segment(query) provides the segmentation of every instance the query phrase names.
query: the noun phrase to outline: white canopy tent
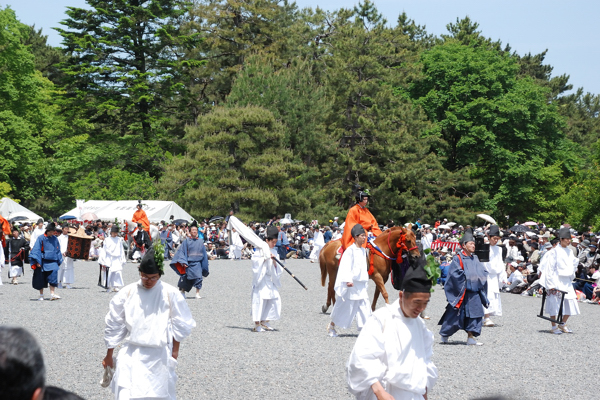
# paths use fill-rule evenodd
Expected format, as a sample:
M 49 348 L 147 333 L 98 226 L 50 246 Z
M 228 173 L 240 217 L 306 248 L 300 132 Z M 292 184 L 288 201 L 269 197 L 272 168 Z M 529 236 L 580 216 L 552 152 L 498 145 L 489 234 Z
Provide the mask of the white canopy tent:
M 9 198 L 5 197 L 0 200 L 0 213 L 5 219 L 10 220 L 14 218 L 19 217 L 19 222 L 25 222 L 36 223 L 41 217 L 35 213 L 31 211 L 25 207 L 17 203 Z
M 97 212 L 115 202 L 110 200 L 90 200 L 85 202 L 79 207 L 77 207 L 64 214 L 59 217 L 60 220 L 65 218 L 70 219 L 74 219 L 70 217 L 73 217 L 78 220 L 82 214 L 89 213 L 93 213 L 97 215 Z
M 138 204 L 138 200 L 103 201 L 96 200 L 89 200 L 83 204 L 81 214 L 77 208 L 74 209 L 62 215 L 61 218 L 65 216 L 73 216 L 78 217 L 87 212 L 93 212 L 100 219 L 104 221 L 125 220 L 123 219 L 131 220 Z M 146 200 L 142 200 L 143 208 L 147 215 L 150 222 L 160 222 L 161 220 L 168 221 L 172 215 L 176 219 L 193 220 L 189 214 L 173 201 Z M 99 207 L 101 203 L 105 203 L 103 207 Z M 92 203 L 89 207 L 87 203 Z

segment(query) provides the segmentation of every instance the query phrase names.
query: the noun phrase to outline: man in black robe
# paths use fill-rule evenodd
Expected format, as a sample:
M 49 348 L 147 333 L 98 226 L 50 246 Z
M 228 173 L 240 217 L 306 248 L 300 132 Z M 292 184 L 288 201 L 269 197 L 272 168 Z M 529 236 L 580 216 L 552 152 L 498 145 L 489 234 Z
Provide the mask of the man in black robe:
M 7 251 L 8 253 L 7 262 L 11 263 L 8 275 L 12 279 L 11 283 L 14 285 L 18 284 L 17 278 L 23 275 L 24 273 L 23 263 L 29 250 L 29 242 L 20 236 L 19 230 L 16 228 L 12 228 L 12 237 L 7 242 Z

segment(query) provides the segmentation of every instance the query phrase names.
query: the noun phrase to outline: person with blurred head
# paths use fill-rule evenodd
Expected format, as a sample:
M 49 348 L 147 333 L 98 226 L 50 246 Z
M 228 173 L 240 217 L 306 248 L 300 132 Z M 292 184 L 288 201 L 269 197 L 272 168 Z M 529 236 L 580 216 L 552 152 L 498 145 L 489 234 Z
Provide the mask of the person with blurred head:
M 41 350 L 35 338 L 26 330 L 22 328 L 3 325 L 0 329 L 0 399 L 13 400 L 42 400 L 44 395 L 45 379 L 45 366 Z
M 487 295 L 489 302 L 489 307 L 485 309 L 483 325 L 487 327 L 495 326 L 494 322 L 490 319 L 490 316 L 502 316 L 502 309 L 500 295 L 501 282 L 504 280 L 505 270 L 502 255 L 502 249 L 498 244 L 500 240 L 500 231 L 498 225 L 491 225 L 488 234 L 488 238 L 490 246 L 489 255 L 489 261 L 481 263 L 488 273 L 487 280 Z
M 252 257 L 252 267 L 253 275 L 251 301 L 251 311 L 254 324 L 253 332 L 257 332 L 272 331 L 273 329 L 270 325 L 270 321 L 276 320 L 280 319 L 281 311 L 281 299 L 279 291 L 281 286 L 280 277 L 283 269 L 274 261 L 280 259 L 276 246 L 280 232 L 278 228 L 274 226 L 268 226 L 265 241 L 270 249 L 270 254 L 262 254 L 263 251 L 255 251 Z
M 566 324 L 570 316 L 580 314 L 576 296 L 572 283 L 579 262 L 568 247 L 571 241 L 571 234 L 569 228 L 561 228 L 558 234 L 559 244 L 547 252 L 547 254 L 541 259 L 539 270 L 541 274 L 540 279 L 540 285 L 547 291 L 547 296 L 545 305 L 547 313 L 555 320 L 561 306 L 562 294 L 565 293 L 563 305 L 563 316 L 562 323 L 557 325 L 556 322 L 551 321 L 551 330 L 552 334 L 572 333 L 572 331 Z
M 197 223 L 195 220 L 190 229 L 190 238 L 185 239 L 179 247 L 170 264 L 171 267 L 180 277 L 178 284 L 181 294 L 185 297 L 185 293 L 190 291 L 194 286 L 196 289 L 196 299 L 201 299 L 200 290 L 203 284 L 203 278 L 209 276 L 209 269 L 207 252 L 203 240 L 198 237 L 198 228 Z
M 366 238 L 366 233 L 361 224 L 355 224 L 351 230 L 352 235 L 354 239 L 354 243 L 344 252 L 340 261 L 335 283 L 334 288 L 336 295 L 336 299 L 333 310 L 331 314 L 331 321 L 327 328 L 328 335 L 332 337 L 337 337 L 336 327 L 343 329 L 349 329 L 356 316 L 358 330 L 360 331 L 366 323 L 367 318 L 371 316 L 371 311 L 367 289 L 369 277 L 366 256 L 366 251 L 362 246 Z
M 489 302 L 487 298 L 487 277 L 488 273 L 475 254 L 475 240 L 471 229 L 469 227 L 465 232 L 460 242 L 463 250 L 457 253 L 449 267 L 448 276 L 444 289 L 448 303 L 444 314 L 438 324 L 442 325 L 440 332 L 442 343 L 448 343 L 448 338 L 459 330 L 467 331 L 467 345 L 481 345 L 475 338 L 481 334 L 482 322 L 484 315 L 484 307 L 489 307 Z
M 9 274 L 9 278 L 11 278 L 11 282 L 14 286 L 18 284 L 18 278 L 23 275 L 24 271 L 23 266 L 24 261 L 29 250 L 29 243 L 25 238 L 21 237 L 17 228 L 12 228 L 12 237 L 7 242 L 7 249 L 8 259 L 5 261 L 8 262 L 10 267 Z
M 33 248 L 37 240 L 37 238 L 45 234 L 44 225 L 44 221 L 40 218 L 37 222 L 35 227 L 31 233 L 30 238 L 30 249 L 34 249 Z
M 38 237 L 31 251 L 30 256 L 31 266 L 33 270 L 32 285 L 34 289 L 39 290 L 40 294 L 38 300 L 44 300 L 44 290 L 50 284 L 51 300 L 57 300 L 62 298 L 55 293 L 55 290 L 58 285 L 58 270 L 63 261 L 63 258 L 58 240 L 54 234 L 56 229 L 55 225 L 52 221 L 46 227 L 44 235 Z
M 163 273 L 163 259 L 156 260 L 154 249 L 149 249 L 143 258 L 138 268 L 140 277 L 138 281 L 126 286 L 111 300 L 105 320 L 104 338 L 107 349 L 106 355 L 102 362 L 103 367 L 115 368 L 114 349 L 121 344 L 121 349 L 116 359 L 116 368 L 110 386 L 117 400 L 142 399 L 176 399 L 175 383 L 177 379 L 176 370 L 180 342 L 189 336 L 196 323 L 186 302 L 179 294 L 177 289 L 161 280 Z
M 60 250 L 63 257 L 63 261 L 59 268 L 58 277 L 58 287 L 61 288 L 71 289 L 74 282 L 74 260 L 66 255 L 68 247 L 68 236 L 70 229 L 66 223 L 62 228 L 62 232 L 58 239 L 60 246 Z
M 421 265 L 410 266 L 404 277 L 398 301 L 378 309 L 367 321 L 354 346 L 347 365 L 347 380 L 349 391 L 359 399 L 403 399 L 410 400 L 427 399 L 427 394 L 431 391 L 437 380 L 437 368 L 432 360 L 434 335 L 428 329 L 420 316 L 429 302 L 432 283 Z

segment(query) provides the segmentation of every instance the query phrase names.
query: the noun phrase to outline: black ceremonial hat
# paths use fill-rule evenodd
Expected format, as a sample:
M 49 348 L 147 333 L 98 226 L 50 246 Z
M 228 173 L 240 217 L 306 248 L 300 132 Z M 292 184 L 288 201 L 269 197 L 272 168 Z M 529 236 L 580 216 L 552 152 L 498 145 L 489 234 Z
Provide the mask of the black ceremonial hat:
M 498 225 L 491 225 L 489 230 L 488 234 L 490 237 L 497 236 L 499 237 L 500 235 L 500 231 Z
M 468 228 L 465 232 L 463 236 L 460 241 L 461 245 L 471 241 L 474 241 L 474 238 L 472 228 Z
M 356 224 L 352 227 L 351 232 L 351 236 L 354 237 L 358 236 L 361 234 L 365 234 L 365 230 L 363 226 L 360 224 Z
M 51 223 L 48 223 L 45 230 L 47 231 L 45 232 L 50 231 L 54 231 L 56 230 L 56 226 L 54 222 L 49 222 Z
M 402 286 L 402 290 L 406 292 L 417 293 L 430 293 L 432 285 L 431 279 L 428 278 L 426 272 L 420 264 L 414 267 L 410 267 L 407 271 L 403 279 Z
M 561 239 L 571 239 L 571 233 L 569 228 L 562 228 L 559 230 L 558 237 Z
M 193 227 L 198 227 L 198 224 L 196 220 L 194 220 L 190 226 L 190 228 Z
M 115 226 L 114 225 L 111 229 L 111 233 L 117 233 L 119 232 L 119 228 Z
M 277 239 L 279 234 L 279 230 L 274 226 L 271 226 L 267 227 L 266 235 L 267 239 Z
M 162 275 L 163 272 L 156 263 L 155 258 L 155 253 L 154 249 L 149 249 L 145 254 L 140 263 L 139 271 L 146 274 L 158 274 Z

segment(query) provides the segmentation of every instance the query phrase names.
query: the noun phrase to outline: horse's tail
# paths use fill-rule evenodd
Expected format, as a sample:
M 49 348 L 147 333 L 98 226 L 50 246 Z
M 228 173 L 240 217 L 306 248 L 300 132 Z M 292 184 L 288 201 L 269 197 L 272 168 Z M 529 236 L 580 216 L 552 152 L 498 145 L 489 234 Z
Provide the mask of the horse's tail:
M 321 283 L 324 288 L 326 284 L 327 275 L 328 271 L 327 270 L 326 249 L 328 248 L 329 243 L 327 243 L 322 249 L 319 256 L 319 261 L 321 272 Z

